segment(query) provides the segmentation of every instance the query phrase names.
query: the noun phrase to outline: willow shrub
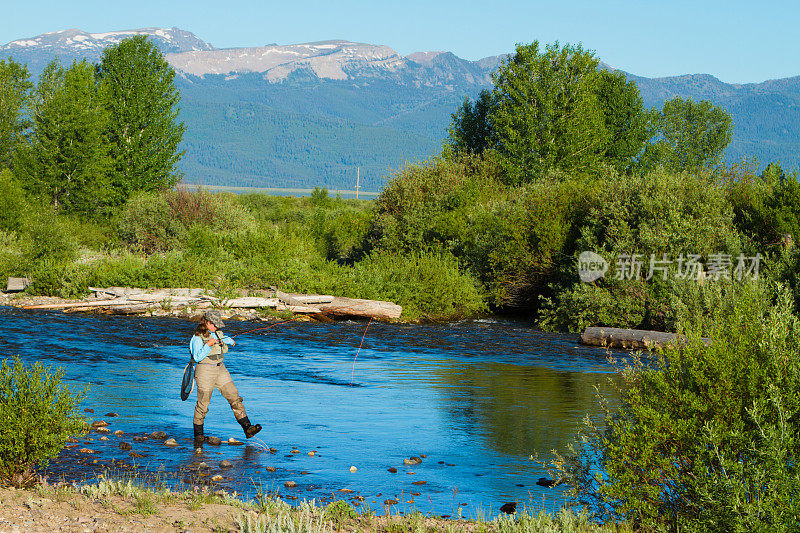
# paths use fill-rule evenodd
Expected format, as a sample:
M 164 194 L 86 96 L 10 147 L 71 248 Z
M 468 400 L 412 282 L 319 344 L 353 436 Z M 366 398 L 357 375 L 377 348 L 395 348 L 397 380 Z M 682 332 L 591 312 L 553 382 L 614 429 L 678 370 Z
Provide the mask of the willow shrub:
M 472 316 L 486 311 L 486 305 L 477 280 L 469 273 L 460 268 L 458 260 L 449 253 L 434 251 L 423 251 L 404 254 L 390 253 L 373 254 L 356 263 L 348 272 L 351 282 L 350 292 L 356 297 L 392 301 L 403 306 L 403 317 L 407 319 L 431 318 L 438 319 L 453 319 Z
M 611 172 L 605 179 L 594 204 L 582 218 L 576 221 L 580 235 L 576 242 L 571 259 L 563 264 L 563 276 L 553 279 L 551 294 L 546 297 L 539 316 L 540 325 L 552 329 L 576 331 L 587 325 L 600 325 L 631 328 L 674 330 L 678 316 L 675 308 L 680 302 L 675 298 L 685 293 L 682 280 L 676 280 L 677 264 L 673 263 L 666 281 L 657 270 L 651 280 L 646 281 L 651 254 L 660 260 L 665 253 L 674 263 L 681 255 L 700 254 L 706 262 L 710 254 L 730 254 L 734 258 L 744 251 L 741 237 L 734 224 L 734 213 L 723 188 L 715 176 L 708 174 L 673 173 L 661 169 L 642 176 L 621 176 Z M 581 251 L 593 251 L 604 257 L 610 266 L 606 276 L 588 285 L 578 280 L 577 257 Z M 642 264 L 640 279 L 615 280 L 617 259 L 624 254 L 639 254 Z
M 77 408 L 84 396 L 84 392 L 73 392 L 66 386 L 61 385 L 63 370 L 52 371 L 38 363 L 27 369 L 17 357 L 10 362 L 4 359 L 0 365 L 0 480 L 18 486 L 27 485 L 34 480 L 35 469 L 43 467 L 62 450 L 69 436 L 82 430 L 86 423 Z
M 619 406 L 611 406 L 600 400 L 605 416 L 598 422 L 587 420 L 580 443 L 554 464 L 571 487 L 571 496 L 603 520 L 626 520 L 642 530 L 721 531 L 788 530 L 800 523 L 800 323 L 792 311 L 791 295 L 779 287 L 774 306 L 769 291 L 752 283 L 738 285 L 717 285 L 717 296 L 708 300 L 710 314 L 698 314 L 696 320 L 685 319 L 688 344 L 657 351 L 650 359 L 635 358 L 632 363 L 620 367 Z M 697 332 L 706 330 L 713 341 L 705 347 Z

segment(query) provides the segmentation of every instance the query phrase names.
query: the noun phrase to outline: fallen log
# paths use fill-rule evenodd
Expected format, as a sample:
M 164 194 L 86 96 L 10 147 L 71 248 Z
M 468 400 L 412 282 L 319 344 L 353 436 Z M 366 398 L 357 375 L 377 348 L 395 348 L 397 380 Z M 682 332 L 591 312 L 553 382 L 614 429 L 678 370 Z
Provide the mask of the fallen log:
M 347 316 L 381 319 L 398 319 L 402 312 L 402 307 L 391 302 L 344 298 L 326 295 L 290 294 L 276 291 L 273 298 L 246 296 L 223 300 L 205 294 L 202 289 L 170 289 L 150 290 L 120 287 L 100 288 L 92 288 L 93 296 L 86 300 L 66 302 L 26 305 L 23 309 L 61 309 L 66 312 L 74 310 L 106 312 L 116 314 L 134 314 L 143 313 L 160 307 L 164 309 L 182 309 L 188 307 L 202 309 L 214 306 L 235 309 L 273 308 L 299 314 L 308 314 L 326 321 L 330 316 L 349 317 Z
M 280 304 L 280 300 L 277 298 L 249 297 L 242 297 L 228 300 L 224 300 L 221 302 L 224 306 L 232 308 L 275 308 Z
M 685 336 L 677 334 L 646 330 L 640 330 L 604 327 L 586 327 L 581 336 L 581 342 L 588 345 L 630 349 L 651 349 L 668 345 L 685 344 L 689 341 Z M 708 338 L 701 338 L 706 346 L 711 342 Z
M 385 319 L 396 319 L 400 317 L 402 312 L 402 307 L 391 302 L 335 297 L 331 303 L 322 304 L 318 307 L 322 313 L 327 315 L 344 316 L 355 316 L 368 318 Z
M 49 304 L 40 304 L 23 306 L 23 309 L 61 309 L 85 307 L 104 307 L 141 304 L 141 302 L 124 299 L 114 299 L 110 300 L 101 300 L 72 302 L 64 302 Z

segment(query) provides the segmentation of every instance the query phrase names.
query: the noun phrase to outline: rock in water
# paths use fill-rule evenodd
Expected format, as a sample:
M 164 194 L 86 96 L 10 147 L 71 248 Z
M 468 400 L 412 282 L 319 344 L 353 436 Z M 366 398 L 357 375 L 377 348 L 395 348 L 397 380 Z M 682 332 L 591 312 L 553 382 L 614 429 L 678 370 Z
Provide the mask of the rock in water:
M 114 434 L 119 437 L 119 436 L 124 435 L 124 432 L 121 430 L 118 430 L 114 431 Z
M 167 439 L 167 433 L 163 431 L 155 431 L 149 436 L 152 438 L 158 440 L 163 440 Z
M 223 480 L 223 476 L 218 474 L 216 475 L 215 475 L 210 479 L 214 482 L 220 482 Z
M 556 485 L 556 481 L 554 480 L 543 477 L 540 477 L 536 484 L 540 486 L 547 487 L 552 487 Z
M 265 469 L 269 472 L 274 472 L 276 471 L 276 467 L 272 466 L 267 466 Z
M 351 473 L 355 473 L 357 471 L 357 467 L 353 466 L 352 465 L 349 469 L 349 470 Z
M 220 468 L 230 468 L 232 467 L 232 463 L 230 461 L 226 460 L 222 460 L 219 465 Z
M 94 428 L 100 427 L 104 427 L 109 425 L 108 422 L 107 422 L 103 420 L 96 420 L 90 425 Z
M 113 412 L 109 412 L 104 415 L 106 417 L 118 417 L 119 415 L 117 413 Z
M 285 487 L 290 488 L 296 487 L 296 483 L 293 481 L 286 481 L 284 484 Z
M 507 514 L 512 514 L 516 512 L 517 503 L 515 502 L 510 502 L 503 504 L 500 508 L 501 511 Z
M 389 469 L 388 467 L 388 472 L 393 473 L 397 473 L 397 469 L 394 467 L 390 467 Z
M 227 442 L 229 446 L 230 445 L 241 445 L 244 443 L 236 439 L 232 437 L 230 437 Z
M 126 442 L 122 441 L 124 442 L 120 442 L 119 447 L 121 450 L 125 451 L 129 451 L 132 449 L 132 445 L 130 443 Z
M 206 437 L 206 442 L 211 445 L 216 446 L 222 445 L 221 444 L 221 440 L 219 437 L 209 436 L 210 437 Z
M 168 438 L 164 443 L 165 446 L 172 447 L 177 447 L 178 445 L 177 441 L 173 438 Z

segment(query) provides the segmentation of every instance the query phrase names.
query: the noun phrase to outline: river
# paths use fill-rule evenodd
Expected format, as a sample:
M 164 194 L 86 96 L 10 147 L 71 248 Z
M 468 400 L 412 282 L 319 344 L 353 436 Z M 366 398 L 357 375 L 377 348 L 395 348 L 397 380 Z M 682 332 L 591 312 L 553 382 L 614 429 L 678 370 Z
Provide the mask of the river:
M 529 509 L 555 510 L 563 503 L 563 489 L 535 485 L 547 473 L 530 456 L 565 449 L 586 414 L 596 414 L 594 388 L 611 395 L 608 379 L 613 370 L 603 350 L 579 345 L 575 335 L 542 333 L 519 321 L 481 320 L 438 325 L 401 325 L 374 323 L 353 322 L 325 324 L 295 322 L 237 337 L 237 345 L 224 357 L 252 420 L 265 426 L 251 446 L 207 446 L 203 459 L 225 478 L 218 486 L 250 498 L 261 490 L 293 499 L 365 498 L 360 504 L 382 513 L 386 499 L 398 500 L 391 512 L 419 511 L 439 515 L 487 518 L 496 515 L 501 504 L 514 501 Z M 185 490 L 183 469 L 197 461 L 190 444 L 195 394 L 182 403 L 178 391 L 194 324 L 184 319 L 113 317 L 26 311 L 0 306 L 4 332 L 0 339 L 5 356 L 19 355 L 26 364 L 38 362 L 63 369 L 65 382 L 75 388 L 89 387 L 81 407 L 95 410 L 85 416 L 103 419 L 126 434 L 103 442 L 95 432 L 81 446 L 95 450 L 90 459 L 77 460 L 77 447 L 67 450 L 49 469 L 51 477 L 90 477 L 114 461 L 134 462 L 144 472 Z M 205 424 L 206 434 L 245 440 L 225 399 L 216 391 Z M 182 446 L 168 449 L 160 441 L 132 442 L 132 437 L 163 429 Z M 265 326 L 254 322 L 230 322 L 224 332 L 231 334 Z M 145 457 L 131 460 L 118 444 L 123 439 Z M 420 465 L 403 466 L 403 458 L 425 455 Z M 216 468 L 222 458 L 234 465 L 226 471 Z M 296 489 L 283 487 L 288 479 L 297 483 Z M 120 416 L 103 417 L 109 411 Z M 263 445 L 277 449 L 271 454 Z

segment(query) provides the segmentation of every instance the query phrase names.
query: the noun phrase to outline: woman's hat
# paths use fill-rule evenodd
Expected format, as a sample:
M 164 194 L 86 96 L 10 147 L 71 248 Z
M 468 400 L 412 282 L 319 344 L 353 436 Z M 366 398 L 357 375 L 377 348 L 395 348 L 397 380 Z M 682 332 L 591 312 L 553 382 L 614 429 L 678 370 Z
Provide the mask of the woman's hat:
M 220 312 L 216 310 L 207 311 L 204 315 L 205 320 L 212 323 L 215 327 L 220 328 L 224 327 L 225 325 L 222 319 L 222 316 Z

